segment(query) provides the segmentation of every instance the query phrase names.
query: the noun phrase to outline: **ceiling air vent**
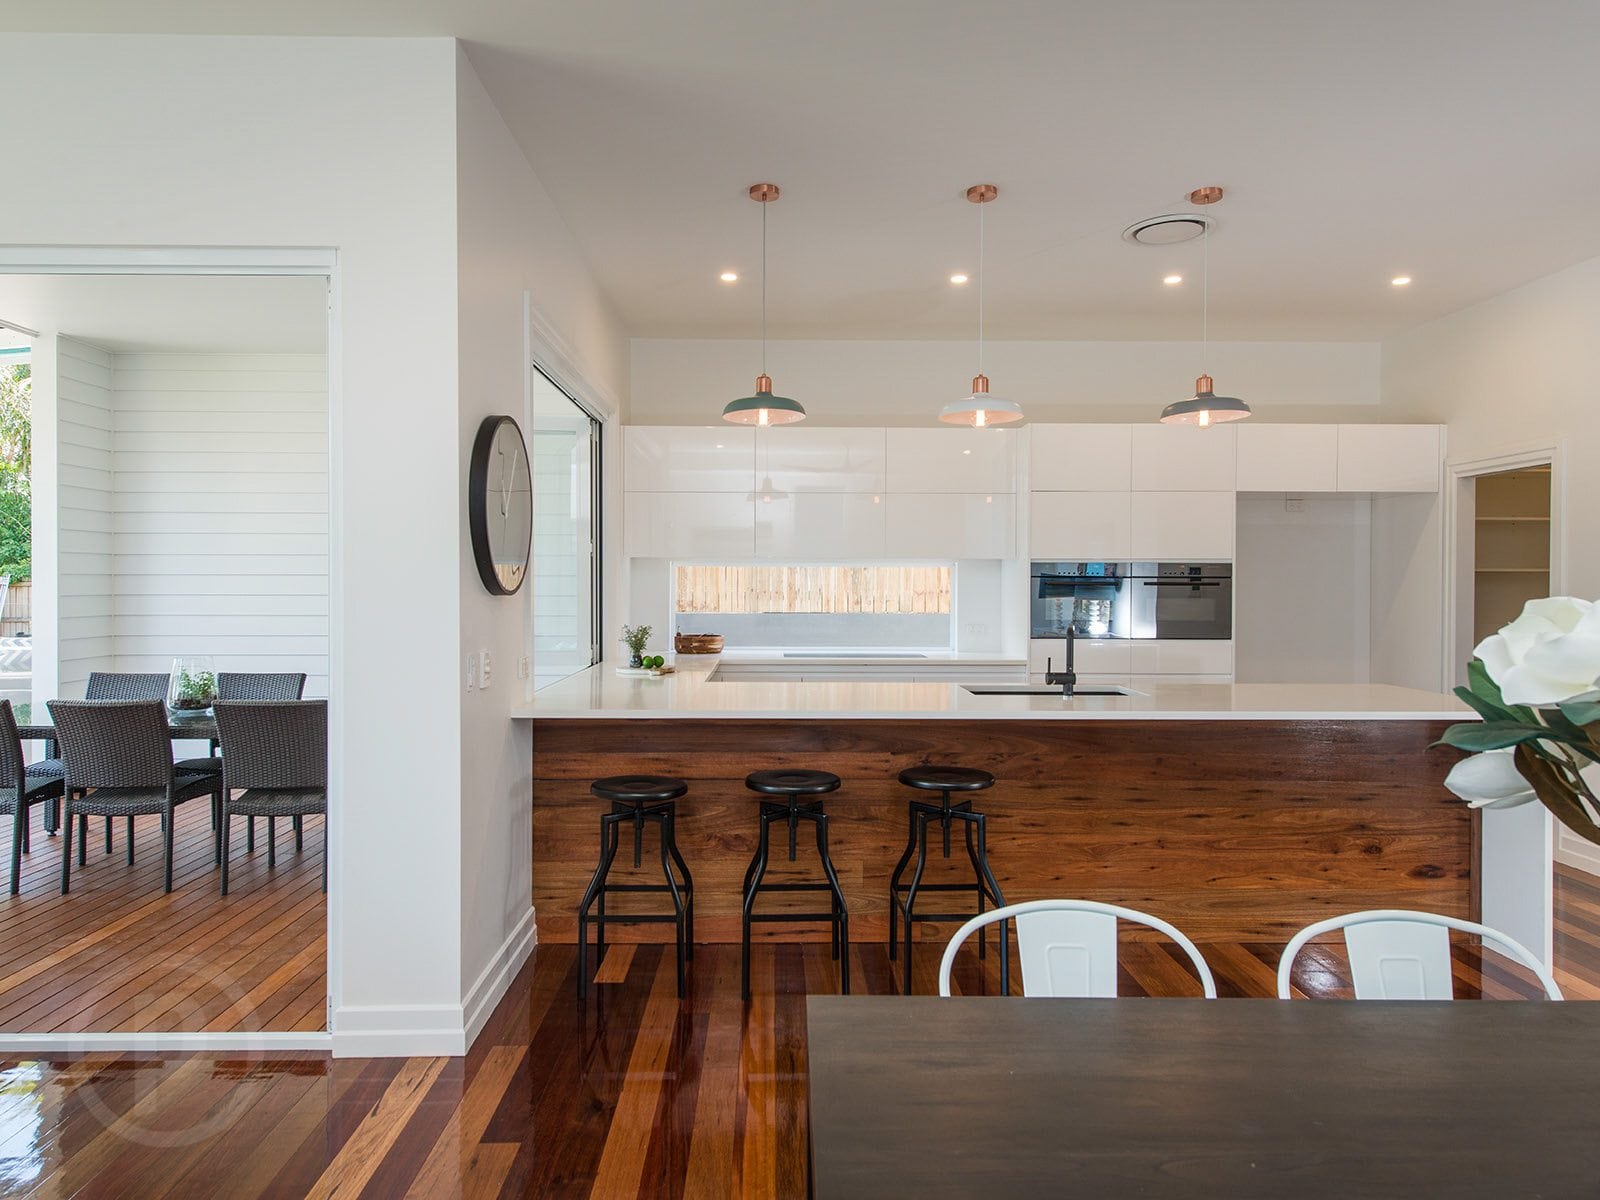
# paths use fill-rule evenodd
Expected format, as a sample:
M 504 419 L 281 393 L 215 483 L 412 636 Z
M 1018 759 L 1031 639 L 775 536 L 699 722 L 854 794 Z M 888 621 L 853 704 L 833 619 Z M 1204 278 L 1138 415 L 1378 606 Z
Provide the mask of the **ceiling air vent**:
M 1209 216 L 1193 213 L 1159 215 L 1139 221 L 1126 228 L 1122 234 L 1123 239 L 1131 243 L 1142 245 L 1166 246 L 1199 238 L 1214 221 Z

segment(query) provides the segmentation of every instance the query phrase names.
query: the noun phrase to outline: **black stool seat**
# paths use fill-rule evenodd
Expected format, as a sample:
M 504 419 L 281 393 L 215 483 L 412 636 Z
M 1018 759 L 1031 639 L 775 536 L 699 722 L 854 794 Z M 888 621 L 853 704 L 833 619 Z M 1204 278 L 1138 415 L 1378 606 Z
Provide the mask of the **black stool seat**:
M 924 790 L 946 792 L 983 790 L 993 786 L 996 778 L 990 773 L 979 769 L 954 766 L 922 765 L 900 771 L 898 778 L 903 785 Z
M 754 772 L 747 776 L 746 785 L 749 790 L 764 795 L 794 796 L 823 794 L 839 790 L 842 780 L 836 775 L 828 772 L 809 770 L 769 770 Z
M 686 794 L 688 786 L 684 781 L 669 777 L 646 775 L 625 775 L 600 779 L 591 783 L 591 791 L 595 796 L 617 802 L 632 804 L 661 802 L 678 798 Z

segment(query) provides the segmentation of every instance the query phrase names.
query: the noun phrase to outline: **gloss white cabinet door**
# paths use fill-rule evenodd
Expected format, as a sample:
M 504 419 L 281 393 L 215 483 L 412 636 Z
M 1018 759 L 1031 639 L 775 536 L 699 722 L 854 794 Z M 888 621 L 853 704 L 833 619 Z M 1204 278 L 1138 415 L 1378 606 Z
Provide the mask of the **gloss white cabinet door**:
M 713 560 L 752 557 L 755 547 L 754 501 L 749 493 L 635 492 L 625 493 L 624 520 L 624 553 L 631 557 L 644 557 Z
M 1075 643 L 1075 669 L 1079 675 L 1128 675 L 1132 669 L 1132 644 L 1129 640 L 1093 639 L 1078 639 Z M 1029 658 L 1030 673 L 1044 672 L 1047 658 L 1053 663 L 1055 669 L 1062 669 L 1065 657 L 1064 639 L 1058 638 L 1030 639 Z
M 755 430 L 755 473 L 758 487 L 787 492 L 877 493 L 885 491 L 886 459 L 886 430 L 879 428 L 807 428 L 802 426 L 759 429 Z
M 889 494 L 885 496 L 885 555 L 890 558 L 975 559 L 1013 557 L 1015 547 L 1015 498 L 1007 494 Z
M 1183 491 L 1133 492 L 1131 499 L 1131 557 L 1136 560 L 1173 561 L 1204 560 L 1229 560 L 1233 557 L 1236 514 L 1236 494 L 1231 491 Z
M 885 507 L 882 494 L 791 492 L 766 498 L 767 493 L 759 493 L 755 508 L 755 552 L 758 558 L 792 561 L 841 561 L 852 562 L 885 557 Z
M 1232 491 L 1235 486 L 1235 430 L 1230 426 L 1201 429 L 1192 426 L 1152 423 L 1132 427 L 1132 486 L 1135 491 Z
M 1015 434 L 1008 430 L 892 428 L 886 431 L 887 490 L 892 493 L 1010 493 L 1015 491 Z
M 1439 490 L 1441 466 L 1441 427 L 1434 425 L 1373 425 L 1338 425 L 1338 490 L 1342 492 L 1435 492 Z
M 629 491 L 652 492 L 727 492 L 750 493 L 755 485 L 755 429 L 734 426 L 682 427 L 633 425 L 624 428 L 624 488 Z
M 1127 559 L 1132 557 L 1132 496 L 1126 491 L 1036 492 L 1030 494 L 1029 535 L 1030 558 L 1037 560 Z
M 1133 426 L 1102 424 L 1036 424 L 1028 427 L 1029 451 L 1028 458 L 1029 488 L 1034 491 L 1128 491 L 1132 485 L 1132 452 Z
M 1319 493 L 1338 491 L 1338 426 L 1325 424 L 1279 425 L 1244 422 L 1236 429 L 1237 451 L 1237 490 L 1243 492 Z

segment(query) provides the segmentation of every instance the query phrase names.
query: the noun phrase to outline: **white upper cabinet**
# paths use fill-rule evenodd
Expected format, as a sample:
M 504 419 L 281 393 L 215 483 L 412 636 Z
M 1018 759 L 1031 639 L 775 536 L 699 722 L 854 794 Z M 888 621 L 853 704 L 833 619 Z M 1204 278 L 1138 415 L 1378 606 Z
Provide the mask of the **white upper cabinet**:
M 1015 554 L 1015 497 L 1000 492 L 983 494 L 920 493 L 885 495 L 885 552 L 888 557 L 948 559 L 1009 558 Z
M 1132 487 L 1133 425 L 1037 424 L 1029 427 L 1029 488 L 1034 491 L 1076 491 L 1093 492 L 1126 491 Z
M 1257 424 L 1246 420 L 1236 427 L 1237 451 L 1237 490 L 1247 492 L 1290 492 L 1299 493 L 1332 492 L 1338 490 L 1338 426 L 1323 424 Z
M 1132 426 L 1132 486 L 1135 491 L 1233 491 L 1235 486 L 1235 432 L 1231 425 L 1202 429 L 1192 426 L 1152 423 Z
M 1235 492 L 1230 491 L 1134 492 L 1131 497 L 1131 557 L 1136 560 L 1174 561 L 1203 560 L 1227 560 L 1233 557 L 1236 508 Z
M 1124 491 L 1034 492 L 1030 495 L 1029 554 L 1035 560 L 1127 559 L 1132 557 L 1131 494 Z
M 789 492 L 882 493 L 886 486 L 886 433 L 885 429 L 809 428 L 803 427 L 755 429 L 755 475 L 758 487 Z
M 1434 492 L 1439 490 L 1441 465 L 1441 427 L 1434 425 L 1372 425 L 1338 425 L 1338 491 L 1345 492 Z
M 703 427 L 631 426 L 624 428 L 624 489 L 642 492 L 727 492 L 750 493 L 755 485 L 755 429 L 727 425 Z
M 749 559 L 755 552 L 753 498 L 750 493 L 666 492 L 629 491 L 625 494 L 624 517 L 624 553 L 630 557 L 697 559 Z
M 1015 435 L 1007 430 L 892 428 L 887 430 L 887 491 L 894 493 L 1012 493 L 1016 487 Z
M 885 507 L 883 494 L 799 492 L 779 493 L 758 492 L 754 508 L 756 557 L 794 561 L 834 560 L 855 562 L 885 556 Z

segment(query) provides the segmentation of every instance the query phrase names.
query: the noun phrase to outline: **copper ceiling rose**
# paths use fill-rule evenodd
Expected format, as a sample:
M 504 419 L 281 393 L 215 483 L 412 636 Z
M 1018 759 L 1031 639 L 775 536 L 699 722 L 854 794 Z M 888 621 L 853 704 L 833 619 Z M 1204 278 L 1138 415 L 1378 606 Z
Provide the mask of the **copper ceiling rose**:
M 780 194 L 779 186 L 774 183 L 754 183 L 747 192 L 752 200 L 762 203 L 766 203 L 777 200 Z
M 1220 201 L 1223 197 L 1223 188 L 1216 186 L 1208 186 L 1192 190 L 1188 196 L 1189 201 L 1196 205 L 1208 205 Z

